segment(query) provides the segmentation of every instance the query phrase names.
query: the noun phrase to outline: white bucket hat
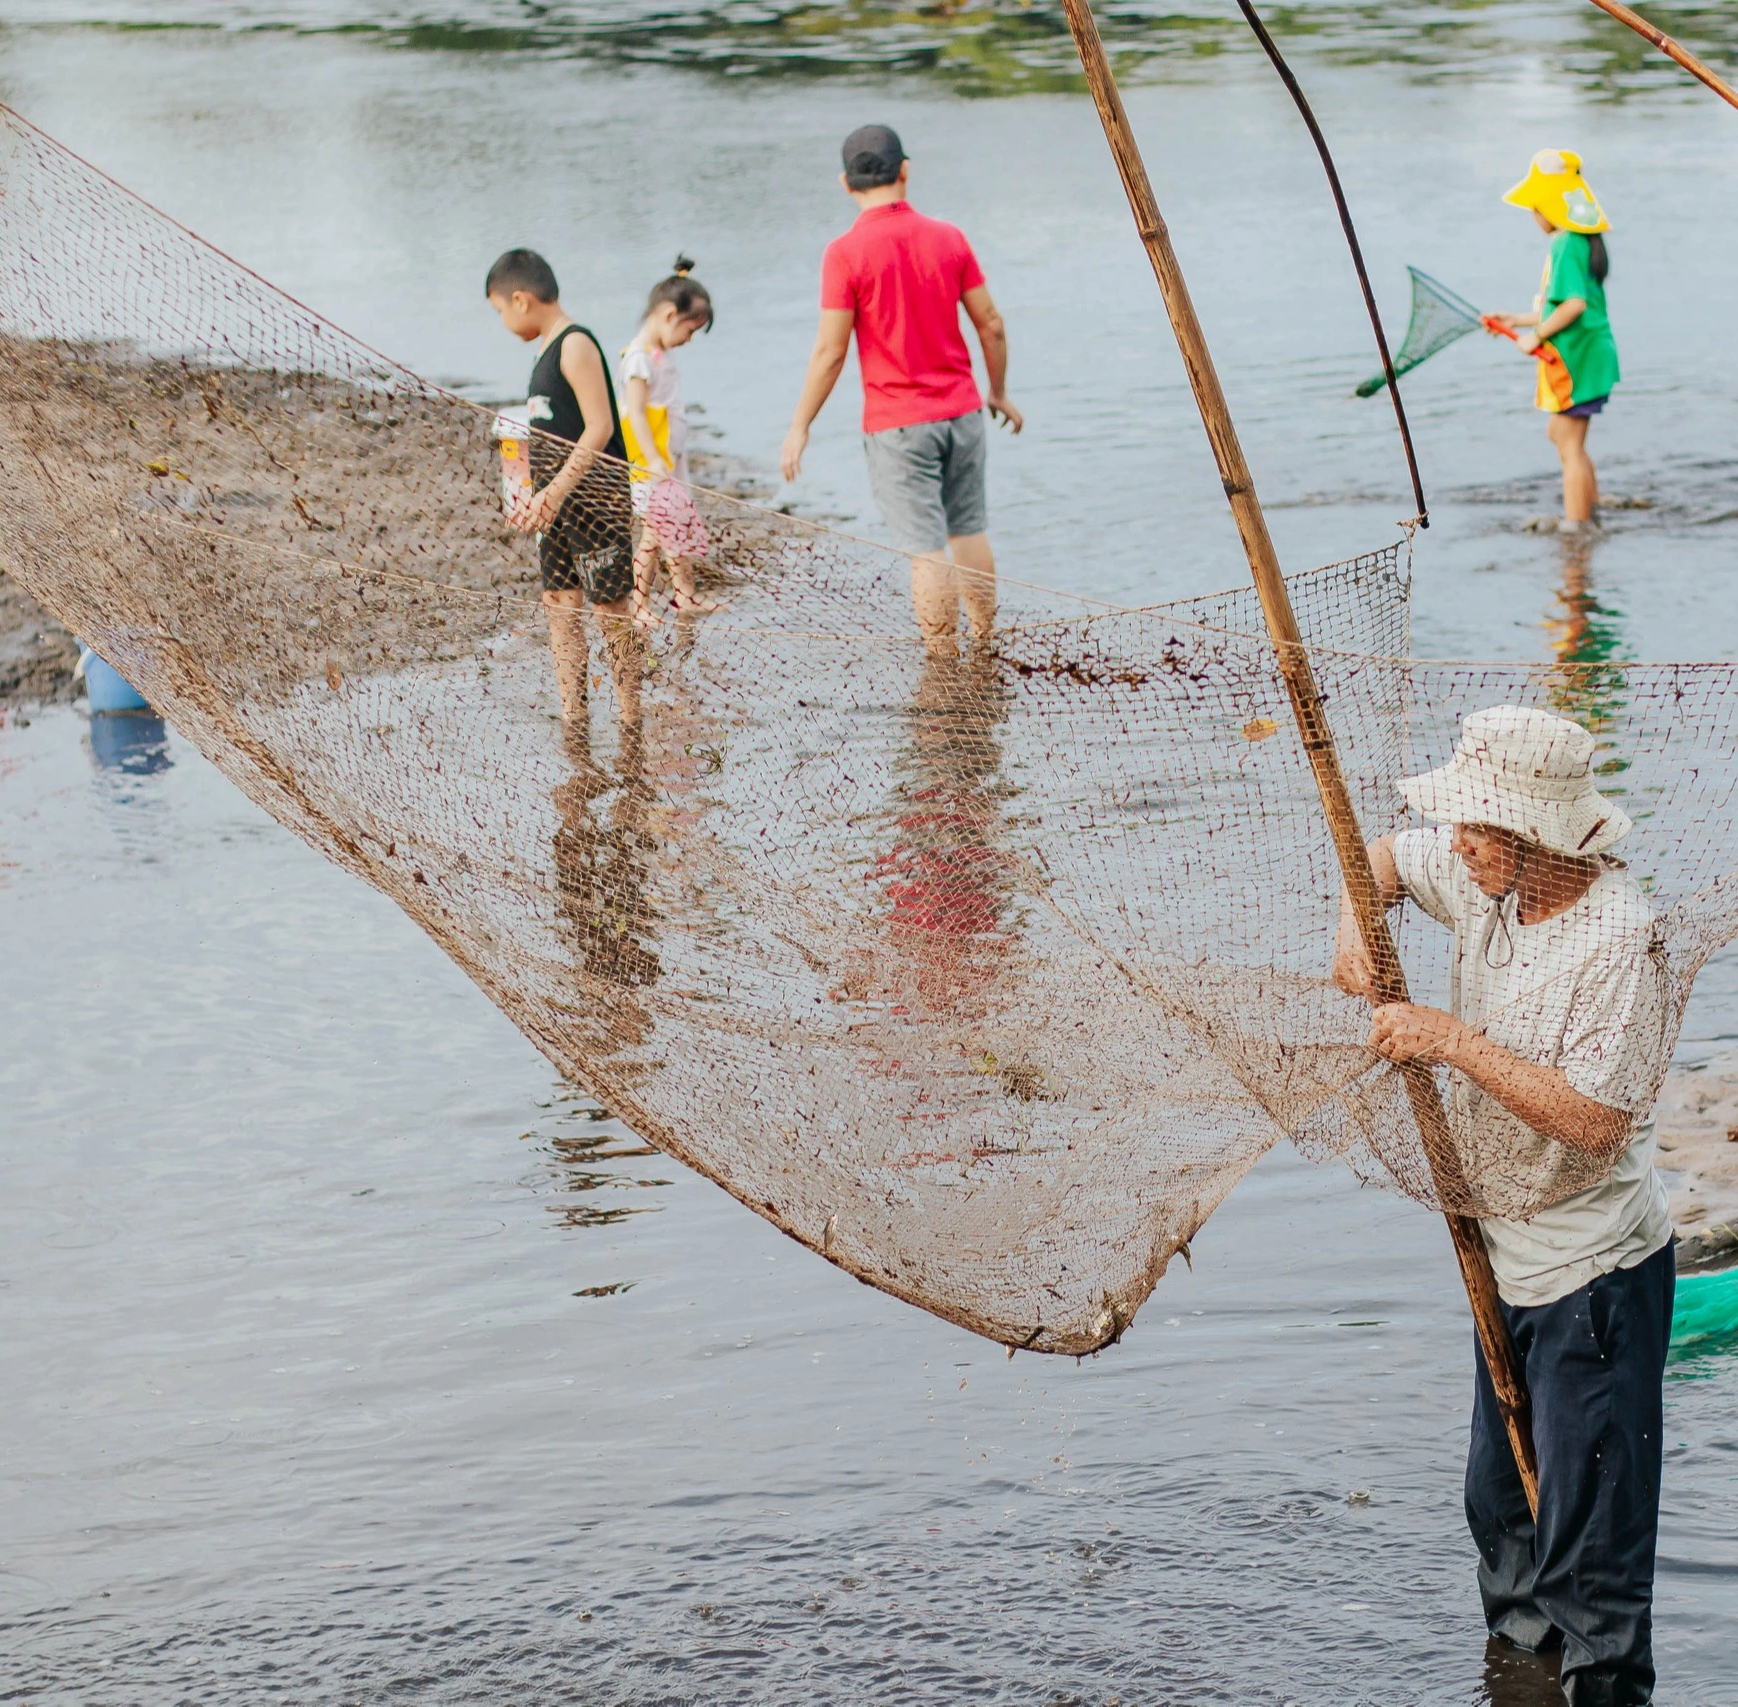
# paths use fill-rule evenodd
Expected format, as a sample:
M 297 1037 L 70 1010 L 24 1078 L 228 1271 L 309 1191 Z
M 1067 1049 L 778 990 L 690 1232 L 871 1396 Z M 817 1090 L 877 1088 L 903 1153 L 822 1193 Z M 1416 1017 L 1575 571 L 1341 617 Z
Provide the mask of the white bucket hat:
M 1612 801 L 1599 793 L 1590 774 L 1595 740 L 1580 724 L 1525 707 L 1499 706 L 1466 717 L 1458 747 L 1449 764 L 1398 783 L 1407 805 L 1430 820 L 1447 823 L 1482 824 L 1508 829 L 1548 849 L 1583 858 L 1604 851 L 1630 831 L 1633 821 Z

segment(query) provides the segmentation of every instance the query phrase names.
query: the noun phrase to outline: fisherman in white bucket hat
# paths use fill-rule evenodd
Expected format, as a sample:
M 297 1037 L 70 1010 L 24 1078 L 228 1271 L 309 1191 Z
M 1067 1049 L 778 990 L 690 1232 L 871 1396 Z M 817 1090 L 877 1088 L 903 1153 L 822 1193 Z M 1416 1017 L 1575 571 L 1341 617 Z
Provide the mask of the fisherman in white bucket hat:
M 1594 738 L 1579 725 L 1537 709 L 1505 706 L 1477 712 L 1465 720 L 1461 742 L 1447 765 L 1401 782 L 1400 791 L 1408 807 L 1434 822 L 1479 824 L 1512 831 L 1527 843 L 1576 859 L 1603 853 L 1631 830 L 1633 822 L 1617 805 L 1599 793 L 1591 773 Z
M 1633 828 L 1630 818 L 1595 786 L 1593 737 L 1579 725 L 1537 709 L 1503 706 L 1470 715 L 1450 762 L 1399 784 L 1406 805 L 1441 828 L 1405 831 L 1370 844 L 1372 867 L 1385 906 L 1409 900 L 1454 933 L 1450 1011 L 1405 1002 L 1375 1007 L 1370 1044 L 1386 1060 L 1443 1063 L 1450 1072 L 1449 1119 L 1473 1188 L 1495 1212 L 1479 1220 L 1530 1389 L 1540 1476 L 1538 1524 L 1531 1519 L 1481 1353 L 1465 1491 L 1467 1518 L 1480 1553 L 1479 1583 L 1491 1636 L 1536 1651 L 1561 1645 L 1561 1684 L 1572 1707 L 1644 1703 L 1652 1697 L 1651 1606 L 1661 1467 L 1662 1383 L 1675 1273 L 1666 1194 L 1653 1165 L 1652 1105 L 1667 1062 L 1668 985 L 1650 908 L 1640 889 L 1605 852 Z M 1333 979 L 1345 991 L 1374 999 L 1373 975 L 1348 900 L 1343 900 Z

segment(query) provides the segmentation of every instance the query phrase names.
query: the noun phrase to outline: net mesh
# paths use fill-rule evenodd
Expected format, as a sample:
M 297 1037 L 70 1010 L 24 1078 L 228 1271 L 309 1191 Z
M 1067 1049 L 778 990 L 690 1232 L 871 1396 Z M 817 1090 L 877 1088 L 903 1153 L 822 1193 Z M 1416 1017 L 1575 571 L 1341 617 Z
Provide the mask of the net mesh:
M 1281 1137 L 1442 1208 L 1521 1215 L 1602 1178 L 1620 1145 L 1576 1146 L 1518 1122 L 1463 1072 L 1441 1068 L 1459 1167 L 1430 1167 L 1393 1065 L 1369 1047 L 1370 1007 L 1329 981 L 1341 880 L 1283 686 L 1250 593 L 1128 611 L 1002 584 L 993 632 L 940 646 L 917 635 L 908 560 L 875 545 L 695 488 L 689 542 L 716 613 L 678 616 L 660 595 L 651 629 L 540 604 L 537 547 L 505 524 L 493 413 L 421 382 L 223 257 L 8 113 L 0 126 L 0 525 L 9 573 L 116 666 L 253 801 L 417 922 L 550 1059 L 651 1140 L 856 1277 L 1007 1345 L 1078 1354 L 1112 1340 L 1229 1189 Z M 1544 708 L 1594 732 L 1603 786 L 1637 818 L 1613 924 L 1534 968 L 1528 990 L 1478 1017 L 1484 1033 L 1551 1060 L 1572 1048 L 1600 1108 L 1621 1105 L 1623 1137 L 1652 1102 L 1696 969 L 1738 927 L 1729 666 L 1471 665 L 1407 661 L 1407 561 L 1399 543 L 1291 581 L 1361 821 L 1371 835 L 1396 827 L 1399 778 L 1452 752 L 1464 714 L 1495 704 Z M 1419 999 L 1449 1000 L 1454 934 L 1407 906 L 1400 941 Z M 606 469 L 576 495 L 576 554 L 621 525 L 625 472 Z M 1532 940 L 1519 916 L 1504 924 L 1527 968 Z M 558 665 L 579 703 L 562 719 Z
M 1395 376 L 1402 375 L 1480 326 L 1480 312 L 1451 290 L 1415 268 L 1408 267 L 1411 283 L 1411 309 L 1406 334 L 1398 351 L 1392 356 Z M 1358 385 L 1355 395 L 1368 398 L 1387 386 L 1387 372 L 1379 372 Z

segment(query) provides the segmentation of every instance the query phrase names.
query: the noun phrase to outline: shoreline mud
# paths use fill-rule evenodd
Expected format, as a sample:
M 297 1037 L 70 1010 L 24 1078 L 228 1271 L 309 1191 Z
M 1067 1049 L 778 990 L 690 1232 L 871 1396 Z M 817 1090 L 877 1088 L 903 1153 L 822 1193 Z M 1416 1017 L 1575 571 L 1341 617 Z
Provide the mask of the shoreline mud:
M 74 675 L 78 660 L 78 646 L 72 635 L 27 594 L 15 581 L 0 569 L 0 710 L 66 702 L 76 697 L 79 687 Z
M 1709 1272 L 1738 1265 L 1738 1051 L 1732 1051 L 1698 1067 L 1673 1066 L 1656 1106 L 1658 1165 L 1670 1189 L 1672 1219 L 1679 1241 L 1676 1264 L 1680 1273 Z

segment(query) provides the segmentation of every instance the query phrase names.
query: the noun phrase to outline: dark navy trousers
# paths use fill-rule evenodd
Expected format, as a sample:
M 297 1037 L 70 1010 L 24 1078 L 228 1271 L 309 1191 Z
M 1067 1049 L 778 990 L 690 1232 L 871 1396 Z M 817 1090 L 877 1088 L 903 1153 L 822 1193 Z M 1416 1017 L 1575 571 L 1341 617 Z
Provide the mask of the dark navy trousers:
M 1479 1582 L 1490 1631 L 1534 1651 L 1561 1643 L 1562 1687 L 1572 1707 L 1630 1707 L 1652 1699 L 1651 1614 L 1662 1458 L 1662 1385 L 1676 1283 L 1673 1248 L 1670 1243 L 1638 1266 L 1606 1274 L 1557 1302 L 1538 1307 L 1503 1306 L 1528 1382 L 1539 1468 L 1539 1519 L 1531 1519 L 1482 1352 L 1477 1357 L 1477 1390 L 1465 1487 L 1467 1520 L 1480 1554 Z

